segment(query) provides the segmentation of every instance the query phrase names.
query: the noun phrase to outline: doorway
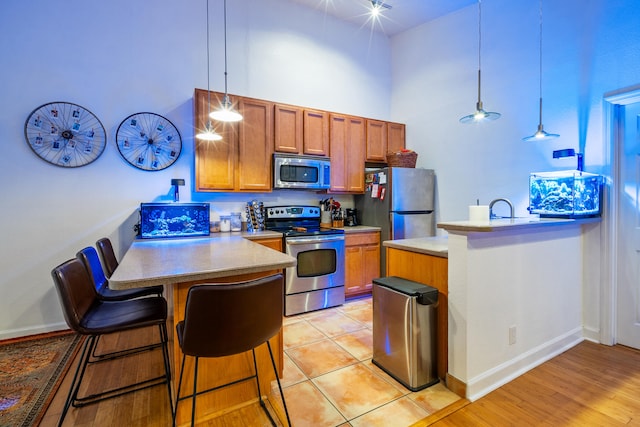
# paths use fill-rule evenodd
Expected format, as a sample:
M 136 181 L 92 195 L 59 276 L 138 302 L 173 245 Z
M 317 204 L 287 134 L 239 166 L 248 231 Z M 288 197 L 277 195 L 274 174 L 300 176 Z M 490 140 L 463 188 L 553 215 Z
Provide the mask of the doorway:
M 601 230 L 601 285 L 600 342 L 607 345 L 621 344 L 640 349 L 640 117 L 640 85 L 613 92 L 604 97 L 605 154 L 604 171 L 605 177 L 609 175 L 610 187 L 605 198 L 606 205 Z
M 616 161 L 618 167 L 616 175 L 618 185 L 615 190 L 617 194 L 616 238 L 616 275 L 617 279 L 616 290 L 616 343 L 640 349 L 640 101 L 629 104 L 620 106 L 618 111 L 616 127 L 619 133 Z

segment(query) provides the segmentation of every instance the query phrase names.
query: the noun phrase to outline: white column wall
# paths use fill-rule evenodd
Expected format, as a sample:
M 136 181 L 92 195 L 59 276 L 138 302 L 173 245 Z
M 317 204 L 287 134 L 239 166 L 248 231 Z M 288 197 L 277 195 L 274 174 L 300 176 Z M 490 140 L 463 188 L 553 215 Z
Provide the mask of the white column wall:
M 581 226 L 577 225 L 546 226 L 524 231 L 449 233 L 449 373 L 467 385 L 467 398 L 474 400 L 574 345 L 582 340 L 582 281 Z M 509 343 L 509 329 L 515 327 L 515 344 Z

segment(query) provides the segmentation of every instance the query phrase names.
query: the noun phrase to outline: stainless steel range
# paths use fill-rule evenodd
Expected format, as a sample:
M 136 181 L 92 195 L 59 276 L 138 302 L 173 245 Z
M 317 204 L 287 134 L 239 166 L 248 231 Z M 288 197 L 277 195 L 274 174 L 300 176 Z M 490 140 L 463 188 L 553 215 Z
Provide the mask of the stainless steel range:
M 285 282 L 285 316 L 293 315 L 340 305 L 344 303 L 344 251 L 344 230 L 320 228 L 320 208 L 316 206 L 275 206 L 266 208 L 265 227 L 269 230 L 283 232 L 284 246 L 287 254 L 297 259 L 297 265 L 286 269 Z

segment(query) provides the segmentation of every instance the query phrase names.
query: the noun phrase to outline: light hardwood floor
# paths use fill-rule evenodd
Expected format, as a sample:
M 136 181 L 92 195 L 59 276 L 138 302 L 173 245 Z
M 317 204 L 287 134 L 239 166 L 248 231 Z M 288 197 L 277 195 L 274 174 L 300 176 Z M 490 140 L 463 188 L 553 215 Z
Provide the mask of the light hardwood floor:
M 640 426 L 640 351 L 622 346 L 605 346 L 586 341 L 530 371 L 478 400 L 436 421 L 439 415 L 435 415 L 415 426 L 433 425 L 438 427 L 461 426 Z
M 413 426 L 435 425 L 439 427 L 460 426 L 640 426 L 640 351 L 620 346 L 612 347 L 584 342 L 471 404 L 464 400 L 431 416 Z M 64 426 L 169 426 L 171 420 L 166 388 L 159 386 L 133 394 L 69 411 Z M 125 381 L 133 376 L 151 375 L 162 370 L 162 359 L 158 350 L 133 357 L 129 360 L 96 367 L 87 379 L 89 387 Z M 256 404 L 230 413 L 223 417 L 200 425 L 205 426 L 266 426 L 270 424 Z M 55 426 L 69 386 L 75 365 L 69 372 L 43 419 L 41 426 Z M 149 333 L 142 332 L 111 336 L 111 345 L 127 345 L 136 339 L 149 338 Z

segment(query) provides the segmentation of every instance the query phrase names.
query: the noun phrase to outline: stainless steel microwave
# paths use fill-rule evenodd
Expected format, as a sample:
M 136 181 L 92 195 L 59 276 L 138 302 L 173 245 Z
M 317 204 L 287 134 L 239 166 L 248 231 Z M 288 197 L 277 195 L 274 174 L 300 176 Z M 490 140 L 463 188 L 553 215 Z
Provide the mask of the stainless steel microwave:
M 274 175 L 273 186 L 276 189 L 329 189 L 330 185 L 330 161 L 328 158 L 316 156 L 307 156 L 275 153 L 273 159 L 273 171 Z

